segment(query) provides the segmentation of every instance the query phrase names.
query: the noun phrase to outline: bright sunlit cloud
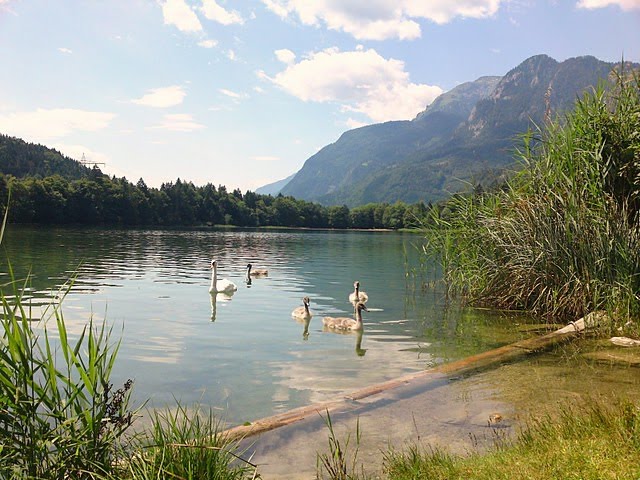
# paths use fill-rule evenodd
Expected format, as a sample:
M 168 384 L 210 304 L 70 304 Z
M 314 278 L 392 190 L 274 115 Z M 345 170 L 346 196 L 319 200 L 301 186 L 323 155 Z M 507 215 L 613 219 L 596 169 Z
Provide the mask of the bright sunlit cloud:
M 194 121 L 191 115 L 187 114 L 168 114 L 163 117 L 162 123 L 148 128 L 154 130 L 164 130 L 178 132 L 189 132 L 205 128 L 205 126 Z
M 323 102 L 334 102 L 340 104 L 344 112 L 359 112 L 378 122 L 412 118 L 444 91 L 440 87 L 411 83 L 402 61 L 382 58 L 374 49 L 342 52 L 334 48 L 314 53 L 299 62 L 288 65 L 286 69 L 271 77 L 261 71 L 257 73 L 260 78 L 271 81 L 290 94 L 304 101 Z
M 63 47 L 59 47 L 61 48 L 58 48 L 58 51 L 64 54 L 71 54 L 73 53 L 71 49 Z
M 217 22 L 223 25 L 239 24 L 243 24 L 244 20 L 238 12 L 227 10 L 221 6 L 214 0 L 202 0 L 202 5 L 201 10 L 207 19 Z
M 81 131 L 97 131 L 108 127 L 111 121 L 115 118 L 116 114 L 104 112 L 96 112 L 65 108 L 58 109 L 39 109 L 29 112 L 17 112 L 4 115 L 0 114 L 0 132 L 7 134 L 34 141 L 42 141 L 64 137 L 70 134 Z
M 282 62 L 288 64 L 290 64 L 294 62 L 296 57 L 295 53 L 290 50 L 286 49 L 279 49 L 274 52 L 276 56 L 277 59 Z
M 594 9 L 603 8 L 609 6 L 618 6 L 624 10 L 640 9 L 640 0 L 580 0 L 576 3 L 578 8 L 589 9 Z
M 201 32 L 203 28 L 196 14 L 184 0 L 168 0 L 164 1 L 160 1 L 165 25 L 173 25 L 181 31 L 187 33 Z
M 281 18 L 297 17 L 302 24 L 316 26 L 324 25 L 330 30 L 344 31 L 357 39 L 382 40 L 392 38 L 407 40 L 415 39 L 421 36 L 421 28 L 417 20 L 427 20 L 439 24 L 445 24 L 456 18 L 485 18 L 493 16 L 499 9 L 502 0 L 462 0 L 454 2 L 447 0 L 381 0 L 366 2 L 359 0 L 345 0 L 338 2 L 331 0 L 318 0 L 311 2 L 307 0 L 262 0 L 266 7 Z
M 140 105 L 158 108 L 165 108 L 175 106 L 181 104 L 186 94 L 182 86 L 170 86 L 168 87 L 164 87 L 152 89 L 140 98 L 131 100 L 132 103 Z
M 217 46 L 218 44 L 219 43 L 215 40 L 210 39 L 206 40 L 205 40 L 198 42 L 198 45 L 204 48 L 213 48 Z
M 235 92 L 227 89 L 222 88 L 218 90 L 221 94 L 222 94 L 235 100 L 239 100 L 248 98 L 248 94 Z

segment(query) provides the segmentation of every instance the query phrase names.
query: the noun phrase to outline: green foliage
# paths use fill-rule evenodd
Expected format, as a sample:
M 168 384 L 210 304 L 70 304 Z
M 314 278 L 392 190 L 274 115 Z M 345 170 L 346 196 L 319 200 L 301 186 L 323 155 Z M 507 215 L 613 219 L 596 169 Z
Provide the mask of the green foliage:
M 429 252 L 440 257 L 447 282 L 453 292 L 461 294 L 471 303 L 503 308 L 529 310 L 541 315 L 575 317 L 597 309 L 607 309 L 622 319 L 640 313 L 640 225 L 639 221 L 640 163 L 640 77 L 621 71 L 614 88 L 598 87 L 580 99 L 574 111 L 561 121 L 547 122 L 546 129 L 525 135 L 520 157 L 525 167 L 499 190 L 489 193 L 479 191 L 474 195 L 453 197 L 441 211 L 435 210 L 434 223 L 439 227 L 428 230 Z
M 336 434 L 330 415 L 327 410 L 325 420 L 329 433 L 328 439 L 329 453 L 317 453 L 317 473 L 316 477 L 320 480 L 327 478 L 330 480 L 353 480 L 364 479 L 364 473 L 362 468 L 358 469 L 358 456 L 359 446 L 361 439 L 361 433 L 358 420 L 356 427 L 355 446 L 351 442 L 352 438 L 349 432 L 345 440 L 340 440 Z
M 199 188 L 190 182 L 178 180 L 161 185 L 159 189 L 148 187 L 141 178 L 135 185 L 124 179 L 101 177 L 90 179 L 69 180 L 58 175 L 42 178 L 29 177 L 21 179 L 0 174 L 0 196 L 10 190 L 12 195 L 9 221 L 14 223 L 106 225 L 122 225 L 191 226 L 225 224 L 250 227 L 271 226 L 320 228 L 400 228 L 412 226 L 428 218 L 428 213 L 422 201 L 412 207 L 403 203 L 389 204 L 371 204 L 351 210 L 347 206 L 326 207 L 319 204 L 280 195 L 276 197 L 248 192 L 242 194 L 239 190 L 229 193 L 224 186 L 215 187 L 211 183 Z
M 131 457 L 122 475 L 127 478 L 139 480 L 166 478 L 176 478 L 188 480 L 229 480 L 255 477 L 257 467 L 236 454 L 237 444 L 226 439 L 221 432 L 221 424 L 209 410 L 208 415 L 203 415 L 198 406 L 191 412 L 178 404 L 174 411 L 156 412 L 151 413 L 152 426 L 136 439 L 134 449 L 137 453 Z
M 62 155 L 58 151 L 39 145 L 28 143 L 16 138 L 0 134 L 0 172 L 18 177 L 33 176 L 37 178 L 41 178 L 58 174 L 69 179 L 77 179 L 91 176 L 91 170 L 78 162 Z
M 51 337 L 45 324 L 43 337 L 38 336 L 21 303 L 22 291 L 15 286 L 12 299 L 0 294 L 4 312 L 0 320 L 0 327 L 3 333 L 0 348 L 0 463 L 3 467 L 0 478 L 33 478 L 42 479 L 91 478 L 109 473 L 115 460 L 120 438 L 131 424 L 133 414 L 127 410 L 131 380 L 115 392 L 109 381 L 118 347 L 110 344 L 110 332 L 103 325 L 97 329 L 90 323 L 75 341 L 71 341 L 60 311 L 54 308 L 58 337 Z

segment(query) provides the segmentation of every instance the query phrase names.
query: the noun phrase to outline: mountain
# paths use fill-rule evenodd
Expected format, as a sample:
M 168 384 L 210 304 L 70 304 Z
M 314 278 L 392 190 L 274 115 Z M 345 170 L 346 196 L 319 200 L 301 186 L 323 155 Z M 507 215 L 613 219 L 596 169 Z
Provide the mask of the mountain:
M 56 150 L 37 144 L 29 143 L 17 138 L 0 134 L 0 173 L 7 175 L 12 175 L 19 178 L 28 176 L 43 177 L 54 175 L 59 175 L 69 179 L 78 179 L 87 176 L 91 173 L 91 169 L 77 161 L 63 155 Z
M 514 162 L 513 151 L 519 144 L 517 137 L 533 125 L 543 123 L 546 109 L 550 108 L 554 114 L 570 110 L 583 91 L 608 76 L 616 64 L 604 62 L 590 56 L 574 58 L 559 62 L 546 55 L 537 55 L 526 60 L 502 77 L 482 77 L 472 82 L 464 83 L 441 95 L 413 120 L 389 122 L 367 126 L 345 132 L 335 143 L 326 146 L 307 160 L 302 168 L 282 190 L 282 194 L 330 205 L 346 204 L 352 206 L 373 202 L 394 202 L 398 200 L 409 202 L 441 200 L 464 188 L 467 181 L 487 183 Z
M 256 189 L 255 193 L 259 194 L 270 195 L 277 195 L 288 183 L 295 175 L 295 173 L 286 178 L 263 186 Z

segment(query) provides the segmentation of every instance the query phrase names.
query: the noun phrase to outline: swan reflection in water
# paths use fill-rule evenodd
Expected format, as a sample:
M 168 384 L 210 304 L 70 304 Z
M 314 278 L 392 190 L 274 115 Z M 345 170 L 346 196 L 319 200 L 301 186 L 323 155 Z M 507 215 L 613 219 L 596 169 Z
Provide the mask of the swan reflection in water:
M 210 294 L 211 316 L 210 315 L 211 322 L 215 322 L 216 318 L 217 310 L 217 302 L 219 301 L 224 302 L 228 302 L 232 300 L 233 294 L 236 292 L 228 292 L 212 293 Z
M 358 302 L 355 306 L 354 311 L 354 318 L 344 317 L 323 317 L 323 331 L 342 334 L 351 334 L 355 333 L 356 337 L 356 343 L 355 350 L 357 355 L 361 357 L 365 355 L 367 349 L 362 349 L 363 328 L 362 311 L 368 311 L 367 307 L 362 302 Z
M 364 357 L 366 353 L 367 349 L 362 349 L 363 329 L 353 330 L 338 330 L 325 326 L 323 328 L 323 332 L 325 332 L 343 335 L 350 335 L 356 337 L 355 348 L 356 355 L 360 357 Z
M 307 340 L 309 335 L 308 329 L 313 313 L 310 311 L 309 306 L 310 300 L 308 296 L 302 298 L 303 305 L 302 307 L 298 307 L 292 311 L 291 315 L 298 323 L 302 323 L 304 325 L 303 336 L 303 340 Z

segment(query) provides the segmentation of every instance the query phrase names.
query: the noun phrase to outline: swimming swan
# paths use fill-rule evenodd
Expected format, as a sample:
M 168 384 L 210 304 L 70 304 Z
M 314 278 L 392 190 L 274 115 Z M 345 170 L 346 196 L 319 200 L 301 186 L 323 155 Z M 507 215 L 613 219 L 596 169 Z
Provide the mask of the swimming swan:
M 304 305 L 293 310 L 291 315 L 296 319 L 305 320 L 312 317 L 312 313 L 309 309 L 310 298 L 306 295 L 302 300 Z
M 355 305 L 354 312 L 355 319 L 346 317 L 323 317 L 323 325 L 328 328 L 345 331 L 355 331 L 363 329 L 362 315 L 361 312 L 363 310 L 368 311 L 363 302 L 359 302 Z
M 310 302 L 309 297 L 305 296 L 303 299 L 303 306 L 297 308 L 292 311 L 292 316 L 298 323 L 303 323 L 304 327 L 303 334 L 303 340 L 307 340 L 309 336 L 309 327 L 311 319 L 313 315 L 309 308 L 309 304 Z
M 268 270 L 263 268 L 253 269 L 252 268 L 252 264 L 250 263 L 248 264 L 247 265 L 247 276 L 256 276 L 254 277 L 261 276 L 267 276 L 268 274 Z
M 227 279 L 217 280 L 217 261 L 212 259 L 211 264 L 212 273 L 211 278 L 211 284 L 209 290 L 210 293 L 214 293 L 221 292 L 225 293 L 234 292 L 237 290 L 237 286 L 232 282 Z
M 363 302 L 363 303 L 367 302 L 368 298 L 368 297 L 367 293 L 359 290 L 360 285 L 359 281 L 355 281 L 354 284 L 354 292 L 349 295 L 349 301 L 353 304 L 355 304 L 359 302 Z

